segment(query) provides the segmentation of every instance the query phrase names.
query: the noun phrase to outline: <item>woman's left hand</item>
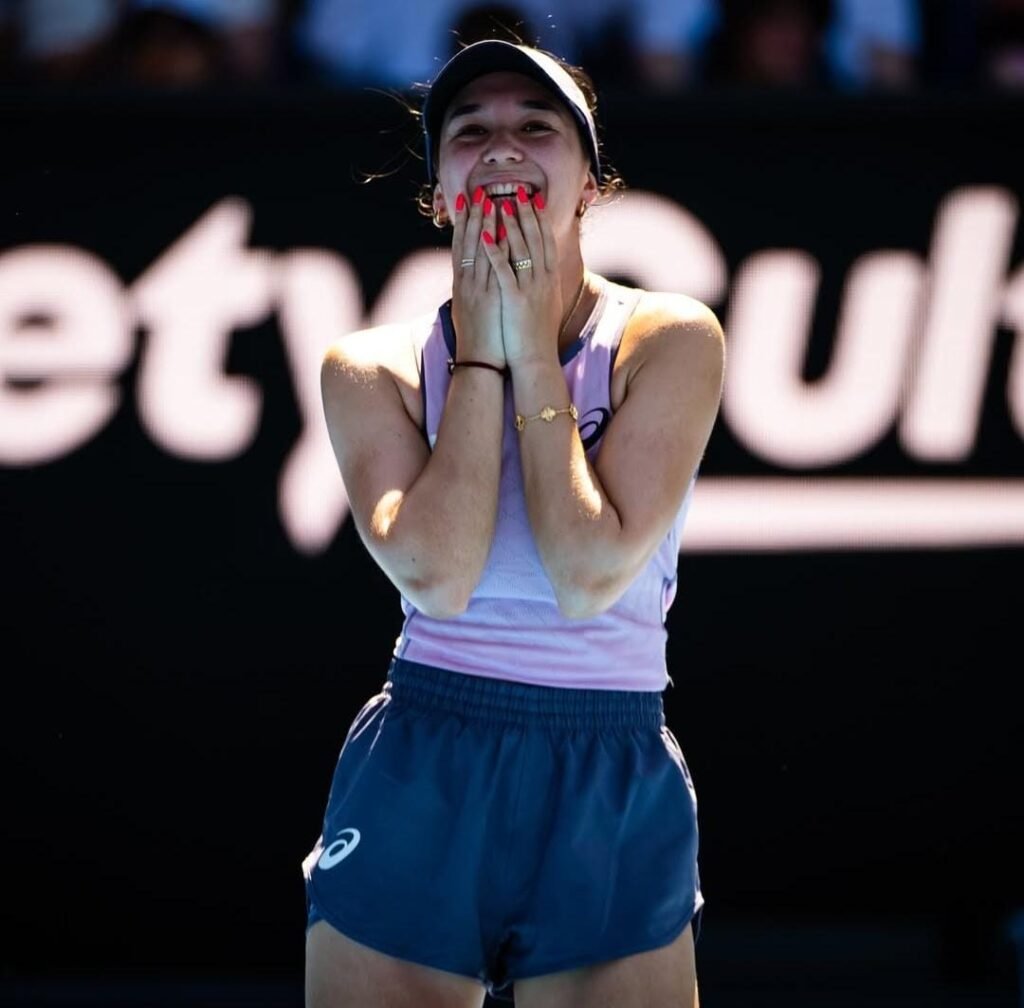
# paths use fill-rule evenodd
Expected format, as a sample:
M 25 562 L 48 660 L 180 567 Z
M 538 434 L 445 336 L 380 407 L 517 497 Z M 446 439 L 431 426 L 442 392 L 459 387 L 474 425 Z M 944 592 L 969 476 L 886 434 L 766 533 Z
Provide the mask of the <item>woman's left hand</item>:
M 521 186 L 518 197 L 501 199 L 496 206 L 496 219 L 505 226 L 506 233 L 499 241 L 483 244 L 500 287 L 502 331 L 506 360 L 510 367 L 535 359 L 557 359 L 559 330 L 561 325 L 563 308 L 555 239 L 546 216 L 541 193 L 532 202 Z M 528 260 L 530 265 L 515 269 L 513 263 Z

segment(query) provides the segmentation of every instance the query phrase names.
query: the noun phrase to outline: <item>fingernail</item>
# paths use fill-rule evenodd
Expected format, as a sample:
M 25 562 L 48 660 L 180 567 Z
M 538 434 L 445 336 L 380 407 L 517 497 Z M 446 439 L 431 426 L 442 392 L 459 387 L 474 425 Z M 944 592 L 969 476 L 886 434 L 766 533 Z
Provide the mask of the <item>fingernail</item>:
M 481 237 L 485 245 L 490 245 L 494 244 L 494 239 L 488 230 L 483 230 Z
M 529 198 L 523 185 L 520 185 L 517 190 L 517 197 L 520 203 L 527 203 Z
M 482 186 L 478 186 L 475 190 L 473 196 L 473 204 L 480 204 L 483 199 L 484 195 L 484 191 Z
M 534 203 L 535 207 L 539 210 L 544 210 L 545 204 L 542 194 L 538 192 L 534 199 Z
M 466 200 L 463 194 L 460 192 L 457 196 L 455 203 L 455 207 L 456 211 L 461 211 L 465 209 L 466 204 Z
M 507 235 L 507 227 L 503 224 L 499 224 L 497 230 L 497 237 L 499 241 L 504 240 Z
M 486 198 L 483 203 L 483 212 L 485 215 L 489 215 L 493 208 L 493 204 L 490 198 Z
M 513 204 L 509 200 L 505 200 L 502 205 L 503 211 L 507 216 L 512 216 L 515 212 Z

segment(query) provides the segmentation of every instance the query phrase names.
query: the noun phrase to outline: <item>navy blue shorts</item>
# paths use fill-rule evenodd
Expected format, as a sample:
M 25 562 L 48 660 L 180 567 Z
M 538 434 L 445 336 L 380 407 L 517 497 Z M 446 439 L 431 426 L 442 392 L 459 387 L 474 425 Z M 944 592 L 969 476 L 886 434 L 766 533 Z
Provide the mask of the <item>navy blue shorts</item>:
M 679 745 L 665 724 L 661 693 L 540 687 L 462 674 L 395 659 L 382 691 L 367 702 L 349 728 L 332 780 L 321 836 L 303 863 L 309 927 L 322 919 L 355 941 L 392 956 L 478 979 L 493 996 L 511 1000 L 511 984 L 517 979 L 571 969 L 657 948 L 672 942 L 692 921 L 696 940 L 702 903 L 697 865 L 698 835 L 695 791 Z

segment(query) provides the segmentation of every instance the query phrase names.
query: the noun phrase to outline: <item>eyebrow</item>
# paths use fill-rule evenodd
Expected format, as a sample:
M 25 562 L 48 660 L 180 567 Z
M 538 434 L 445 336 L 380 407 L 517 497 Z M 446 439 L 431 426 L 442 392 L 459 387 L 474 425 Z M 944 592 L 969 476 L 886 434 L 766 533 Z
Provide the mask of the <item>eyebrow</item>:
M 521 102 L 520 106 L 525 109 L 543 111 L 558 112 L 558 107 L 554 102 L 543 99 L 528 99 Z M 465 103 L 455 108 L 450 114 L 448 118 L 449 123 L 459 117 L 476 113 L 482 108 L 482 103 Z

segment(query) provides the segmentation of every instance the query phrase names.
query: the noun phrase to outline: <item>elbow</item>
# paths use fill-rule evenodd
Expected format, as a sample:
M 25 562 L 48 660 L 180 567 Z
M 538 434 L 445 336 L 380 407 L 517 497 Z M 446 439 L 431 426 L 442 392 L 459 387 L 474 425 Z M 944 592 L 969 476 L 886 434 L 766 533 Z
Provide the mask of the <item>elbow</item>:
M 454 582 L 437 582 L 426 584 L 420 583 L 406 585 L 402 592 L 417 610 L 430 618 L 440 620 L 452 619 L 464 613 L 468 607 L 471 592 L 467 592 L 463 586 Z
M 585 587 L 577 584 L 559 586 L 555 592 L 559 612 L 565 618 L 571 620 L 586 620 L 596 617 L 611 607 L 622 593 Z
M 425 615 L 436 620 L 446 620 L 453 619 L 463 614 L 468 606 L 468 602 L 461 602 L 447 598 L 432 598 L 421 604 L 416 604 L 417 609 Z
M 560 614 L 566 619 L 581 621 L 596 617 L 607 608 L 596 604 L 591 599 L 575 598 L 569 600 L 559 597 L 558 606 Z
M 564 618 L 572 620 L 586 620 L 600 615 L 612 607 L 623 596 L 640 570 L 632 566 L 625 557 L 613 565 L 607 565 L 601 570 L 576 570 L 552 581 L 559 612 Z
M 366 540 L 370 553 L 405 600 L 426 616 L 436 619 L 450 619 L 465 613 L 476 583 L 470 583 L 464 569 L 457 568 L 450 562 L 441 563 L 426 550 L 408 548 L 381 535 L 369 535 Z

